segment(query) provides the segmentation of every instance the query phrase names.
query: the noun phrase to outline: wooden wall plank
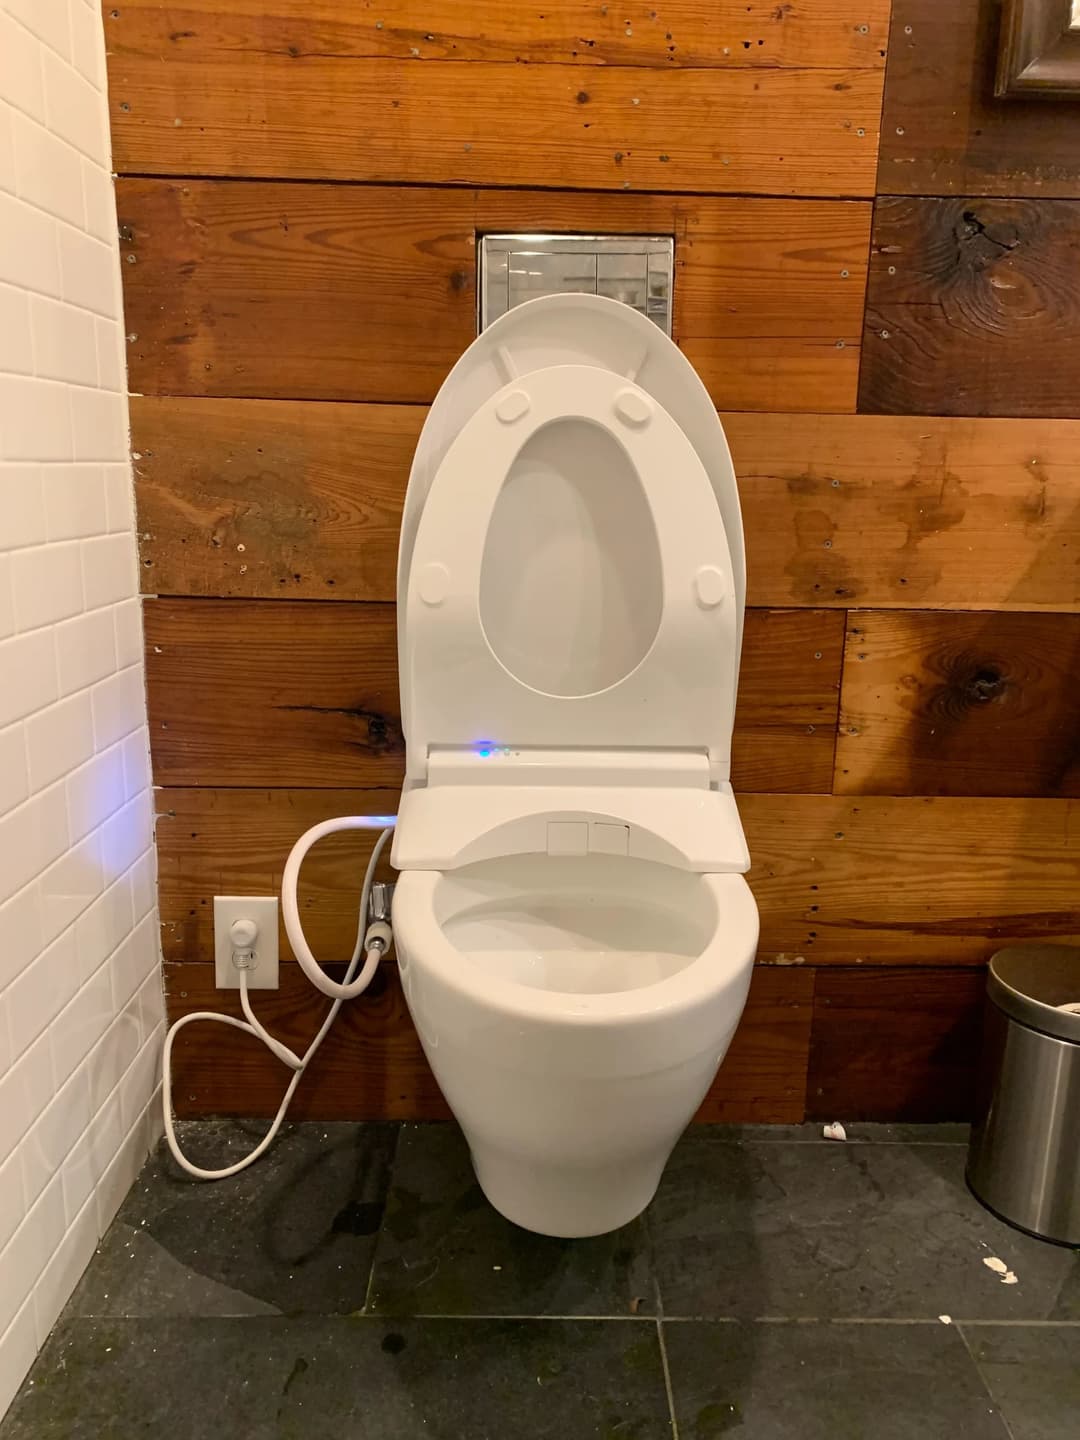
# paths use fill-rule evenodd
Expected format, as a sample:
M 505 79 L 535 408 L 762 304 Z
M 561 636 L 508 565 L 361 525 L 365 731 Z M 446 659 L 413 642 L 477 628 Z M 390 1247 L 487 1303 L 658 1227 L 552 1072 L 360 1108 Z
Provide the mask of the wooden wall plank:
M 1080 804 L 1067 800 L 764 795 L 743 793 L 738 799 L 753 862 L 749 879 L 761 912 L 760 961 L 797 970 L 814 966 L 977 966 L 1012 939 L 1080 938 L 1080 906 L 1077 902 L 1076 857 L 1080 833 Z M 203 788 L 160 790 L 157 799 L 162 942 L 166 960 L 212 965 L 212 898 L 215 893 L 276 894 L 288 849 L 308 826 L 339 814 L 393 811 L 398 792 L 324 789 L 224 790 Z M 316 954 L 332 959 L 347 956 L 355 936 L 355 906 L 371 837 L 340 836 L 318 845 L 304 866 L 301 900 L 305 926 Z
M 859 410 L 891 413 L 1035 416 L 1075 416 L 1080 382 L 1080 305 L 1075 280 L 1080 250 L 1080 204 L 1070 200 L 941 199 L 886 197 L 876 203 L 860 377 Z
M 532 183 L 553 188 L 865 197 L 874 194 L 881 90 L 880 72 L 869 70 L 763 70 L 671 69 L 651 71 L 646 86 L 637 67 L 528 66 L 493 64 L 419 64 L 414 60 L 341 61 L 333 57 L 268 57 L 257 68 L 240 56 L 215 64 L 191 55 L 163 66 L 159 58 L 125 59 L 109 72 L 114 163 L 122 173 L 171 176 L 228 176 L 501 186 L 519 182 L 524 155 Z M 632 105 L 644 87 L 648 103 Z
M 893 0 L 890 49 L 886 77 L 877 186 L 880 193 L 892 194 L 1080 197 L 1080 115 L 1075 106 L 1022 100 L 996 101 L 993 89 L 1000 20 L 1000 0 Z
M 719 1072 L 695 1119 L 707 1123 L 800 1123 L 804 1117 L 815 977 L 813 970 L 772 968 L 756 965 L 744 1014 Z
M 283 785 L 399 787 L 404 767 L 396 661 L 395 607 L 263 600 L 239 605 L 228 601 L 158 599 L 144 605 L 148 707 L 156 784 L 266 786 Z
M 401 783 L 404 759 L 399 706 L 394 608 L 382 604 L 156 599 L 145 604 L 147 682 L 155 780 L 162 785 L 338 787 L 344 785 L 392 787 Z M 830 786 L 843 633 L 843 615 L 827 611 L 749 611 L 732 763 L 736 783 L 746 788 L 825 791 Z
M 901 417 L 724 414 L 722 418 L 739 478 L 749 563 L 748 592 L 754 604 L 826 605 L 1068 611 L 1080 608 L 1080 425 L 1077 421 Z
M 807 1116 L 820 1119 L 938 1121 L 971 1118 L 978 1061 L 985 977 L 982 970 L 852 970 L 839 968 L 817 972 L 807 1097 Z
M 858 381 L 860 346 L 858 339 L 787 337 L 781 345 L 771 336 L 759 338 L 691 337 L 679 342 L 718 406 L 723 409 L 817 411 L 844 412 L 854 410 Z
M 264 36 L 262 15 L 230 11 L 234 39 L 221 45 L 199 25 L 176 41 L 174 7 L 124 5 L 109 28 L 109 73 L 114 165 L 119 172 L 164 175 L 215 175 L 503 186 L 519 183 L 525 156 L 531 183 L 547 187 L 820 195 L 873 195 L 883 74 L 880 68 L 703 67 L 570 64 L 424 59 L 416 44 L 405 58 L 326 52 L 310 27 L 283 51 Z M 147 35 L 142 41 L 130 22 L 132 15 Z
M 672 234 L 676 236 L 675 330 L 720 406 L 851 411 L 855 404 L 864 286 L 870 234 L 870 206 L 863 203 L 496 191 L 247 183 L 126 180 L 117 187 L 123 248 L 131 388 L 141 393 L 411 402 L 427 401 L 475 333 L 475 234 L 503 229 Z
M 131 407 L 143 590 L 163 595 L 394 601 L 402 505 L 413 453 L 426 412 L 424 407 L 132 396 Z
M 473 210 L 469 192 L 228 183 L 127 180 L 116 186 L 123 265 L 130 388 L 138 392 L 317 399 L 429 400 L 475 332 Z
M 294 1119 L 444 1119 L 451 1114 L 425 1059 L 405 1003 L 395 962 L 382 964 L 375 979 L 361 1000 L 345 1005 L 298 1090 L 290 1114 Z M 696 1118 L 737 1123 L 792 1123 L 802 1119 L 814 976 L 809 972 L 770 972 L 759 968 L 754 977 L 740 1027 L 718 1075 Z M 180 1117 L 215 1115 L 269 1116 L 275 1113 L 288 1075 L 265 1047 L 236 1032 L 193 1026 L 186 1027 L 174 1051 L 174 1104 Z M 258 992 L 258 1015 L 276 1035 L 297 1050 L 309 1044 L 329 1006 L 294 964 L 282 967 L 280 990 Z M 167 1002 L 171 1020 L 203 1008 L 240 1015 L 235 992 L 216 991 L 210 966 L 172 962 L 166 965 Z
M 855 611 L 850 614 L 845 653 L 834 788 L 837 793 L 1025 796 L 1080 796 L 1080 700 L 1074 680 L 1080 668 L 1080 616 L 908 611 Z
M 505 0 L 471 0 L 465 13 L 459 0 L 427 0 L 420 20 L 415 0 L 382 0 L 376 9 L 347 4 L 344 0 L 278 0 L 271 8 L 262 0 L 189 0 L 163 8 L 158 0 L 130 0 L 114 13 L 107 8 L 106 33 L 114 66 L 131 58 L 232 52 L 279 54 L 302 60 L 312 51 L 346 60 L 371 58 L 638 66 L 649 68 L 882 68 L 887 41 L 889 0 L 863 0 L 856 19 L 849 0 L 805 0 L 797 6 L 779 6 L 768 0 L 667 0 L 661 12 L 651 0 L 632 0 L 618 7 L 598 5 L 591 0 L 546 0 L 542 10 L 507 5 Z
M 739 800 L 753 864 L 749 879 L 759 905 L 762 925 L 759 960 L 778 964 L 951 966 L 984 963 L 999 946 L 1020 939 L 1080 938 L 1080 914 L 1075 881 L 1077 846 L 1080 841 L 1080 805 L 1073 800 L 848 796 L 782 796 L 745 794 Z
M 829 792 L 832 780 L 844 627 L 843 614 L 834 610 L 748 610 L 743 645 L 732 753 L 732 782 L 743 791 Z
M 738 473 L 749 557 L 748 600 L 754 606 L 912 606 L 969 609 L 1076 611 L 1080 599 L 1080 421 L 728 413 L 721 416 Z M 400 511 L 413 450 L 426 411 L 419 407 L 135 396 L 131 400 L 143 590 L 160 595 L 393 600 Z

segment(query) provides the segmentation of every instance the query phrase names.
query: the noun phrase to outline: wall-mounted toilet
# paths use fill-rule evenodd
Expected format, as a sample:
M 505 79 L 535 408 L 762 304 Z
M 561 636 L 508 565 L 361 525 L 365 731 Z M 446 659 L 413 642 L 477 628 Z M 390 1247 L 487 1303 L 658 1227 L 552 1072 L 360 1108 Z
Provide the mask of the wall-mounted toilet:
M 440 389 L 418 443 L 406 500 L 398 570 L 399 658 L 408 772 L 392 852 L 400 875 L 393 906 L 394 933 L 407 1001 L 433 1071 L 468 1140 L 479 1181 L 492 1204 L 516 1224 L 551 1235 L 584 1237 L 631 1221 L 650 1201 L 672 1148 L 712 1082 L 744 1007 L 758 932 L 757 908 L 743 876 L 750 862 L 728 775 L 745 590 L 741 516 L 732 464 L 716 413 L 694 369 L 658 327 L 625 305 L 590 295 L 556 295 L 515 307 L 478 336 Z

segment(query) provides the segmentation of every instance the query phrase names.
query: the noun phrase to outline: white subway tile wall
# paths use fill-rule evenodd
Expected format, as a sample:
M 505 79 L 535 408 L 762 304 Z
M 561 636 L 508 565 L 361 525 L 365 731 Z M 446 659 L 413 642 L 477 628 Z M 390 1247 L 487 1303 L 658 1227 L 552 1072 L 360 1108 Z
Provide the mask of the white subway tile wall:
M 109 159 L 102 18 L 94 0 L 0 0 L 0 1415 L 5 1410 L 160 1130 L 159 1064 L 163 1029 L 140 608 L 135 550 L 115 201 Z

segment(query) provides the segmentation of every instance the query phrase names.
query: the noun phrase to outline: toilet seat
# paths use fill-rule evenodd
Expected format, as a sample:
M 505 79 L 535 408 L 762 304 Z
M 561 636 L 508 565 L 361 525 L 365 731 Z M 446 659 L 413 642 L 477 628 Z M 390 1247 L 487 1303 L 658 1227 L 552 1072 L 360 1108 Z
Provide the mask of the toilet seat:
M 600 874 L 558 857 L 523 855 L 475 863 L 451 872 L 415 871 L 402 874 L 397 907 L 400 955 L 423 954 L 425 971 L 459 996 L 461 1004 L 499 1012 L 507 1018 L 575 1024 L 581 1043 L 574 1068 L 610 1073 L 612 1067 L 663 1064 L 665 1056 L 625 1051 L 625 1031 L 609 1055 L 597 1038 L 609 1025 L 695 1013 L 703 993 L 734 987 L 743 999 L 747 980 L 745 956 L 757 941 L 758 913 L 744 877 L 736 874 L 692 874 L 648 861 L 594 857 Z M 599 987 L 580 976 L 569 983 L 563 972 L 528 982 L 516 971 L 546 963 L 544 939 L 518 921 L 519 935 L 508 940 L 507 955 L 522 961 L 500 969 L 476 963 L 481 951 L 471 930 L 455 935 L 454 922 L 471 906 L 483 917 L 501 884 L 507 894 L 543 898 L 552 912 L 552 934 L 563 921 L 554 898 L 574 880 L 581 891 L 589 885 L 588 902 L 604 902 L 588 917 L 592 939 L 605 939 L 621 960 L 634 953 L 639 942 L 632 924 L 612 916 L 612 898 L 634 904 L 639 918 L 652 912 L 659 923 L 683 928 L 675 943 L 681 962 L 654 978 L 627 975 L 625 985 Z M 441 1026 L 450 1018 L 443 1003 L 421 1017 L 427 1040 L 436 1044 Z M 709 1031 L 683 1038 L 691 1050 L 708 1044 Z M 407 992 L 412 990 L 407 959 L 401 970 Z
M 591 366 L 556 366 L 534 372 L 496 392 L 465 424 L 438 468 L 416 536 L 405 602 L 408 645 L 402 682 L 409 692 L 405 723 L 409 779 L 427 780 L 430 757 L 438 747 L 503 751 L 558 746 L 605 751 L 627 747 L 708 753 L 712 781 L 727 781 L 736 676 L 736 607 L 726 536 L 708 477 L 694 449 L 663 408 L 624 377 Z M 604 485 L 617 504 L 590 515 L 588 492 Z M 598 602 L 594 634 L 578 645 L 576 631 L 589 625 L 588 601 Z M 625 674 L 611 673 L 611 651 L 626 650 Z M 676 706 L 657 704 L 657 697 L 673 687 L 681 698 Z M 538 546 L 532 529 L 545 523 L 544 509 L 555 510 Z M 558 497 L 563 474 L 580 464 L 589 473 L 571 477 Z M 510 520 L 499 524 L 499 509 L 512 489 Z M 538 440 L 550 456 L 531 461 Z M 493 626 L 502 632 L 501 653 L 496 653 Z M 570 591 L 559 617 L 562 584 Z M 575 649 L 585 653 L 575 672 Z M 621 561 L 630 573 L 613 573 Z
M 741 516 L 731 459 L 711 402 L 686 358 L 648 320 L 616 301 L 566 294 L 532 302 L 507 313 L 474 342 L 443 385 L 421 433 L 406 498 L 399 561 L 398 609 L 401 710 L 408 766 L 392 860 L 399 870 L 448 869 L 499 853 L 556 852 L 567 840 L 583 854 L 614 842 L 620 852 L 704 872 L 745 872 L 750 861 L 728 777 L 744 596 Z

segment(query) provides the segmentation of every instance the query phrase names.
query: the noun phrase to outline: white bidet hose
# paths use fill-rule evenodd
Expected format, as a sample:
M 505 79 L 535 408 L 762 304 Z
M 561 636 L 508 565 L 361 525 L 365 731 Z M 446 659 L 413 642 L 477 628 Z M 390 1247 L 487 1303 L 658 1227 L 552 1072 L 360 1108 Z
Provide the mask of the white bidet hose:
M 356 947 L 344 982 L 340 984 L 330 979 L 318 962 L 306 941 L 299 914 L 298 887 L 300 869 L 310 848 L 325 836 L 345 830 L 374 828 L 371 817 L 349 816 L 321 822 L 304 833 L 290 851 L 283 871 L 281 900 L 284 925 L 296 958 L 312 984 L 326 995 L 338 1001 L 357 997 L 366 989 L 373 975 L 381 954 L 389 948 L 392 936 L 390 926 L 379 920 L 367 929 L 367 911 L 375 866 L 392 829 L 384 829 L 373 850 L 363 882 Z M 367 950 L 363 968 L 355 980 L 351 980 L 352 966 L 363 949 Z M 387 817 L 382 817 L 379 823 L 384 824 Z
M 333 999 L 332 1006 L 308 1049 L 300 1056 L 270 1034 L 257 1019 L 251 1007 L 246 967 L 239 968 L 240 1003 L 246 1020 L 210 1011 L 194 1012 L 180 1018 L 166 1031 L 162 1062 L 163 1082 L 162 1097 L 165 1138 L 175 1160 L 189 1175 L 202 1180 L 223 1179 L 242 1171 L 262 1156 L 276 1138 L 301 1078 L 332 1026 L 344 1000 L 357 997 L 369 986 L 381 958 L 392 942 L 391 926 L 380 918 L 368 924 L 368 913 L 375 868 L 393 829 L 396 817 L 345 816 L 325 821 L 310 828 L 294 844 L 283 871 L 281 903 L 285 929 L 299 964 L 316 988 Z M 172 1107 L 172 1046 L 182 1027 L 197 1021 L 215 1021 L 257 1036 L 293 1073 L 269 1130 L 253 1151 L 234 1165 L 214 1170 L 200 1168 L 183 1155 L 176 1135 Z M 345 830 L 381 828 L 369 859 L 362 884 L 357 936 L 342 984 L 332 980 L 320 966 L 307 943 L 300 920 L 297 893 L 300 868 L 310 848 L 325 836 Z M 353 976 L 362 956 L 363 962 L 359 975 Z

